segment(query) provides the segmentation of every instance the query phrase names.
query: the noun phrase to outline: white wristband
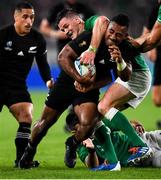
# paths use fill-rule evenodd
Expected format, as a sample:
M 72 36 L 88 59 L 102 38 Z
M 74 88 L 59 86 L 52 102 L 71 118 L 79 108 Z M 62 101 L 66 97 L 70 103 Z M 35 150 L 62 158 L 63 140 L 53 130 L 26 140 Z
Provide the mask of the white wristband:
M 126 62 L 122 59 L 122 62 L 121 63 L 117 63 L 117 70 L 119 71 L 123 71 L 126 67 L 127 66 Z

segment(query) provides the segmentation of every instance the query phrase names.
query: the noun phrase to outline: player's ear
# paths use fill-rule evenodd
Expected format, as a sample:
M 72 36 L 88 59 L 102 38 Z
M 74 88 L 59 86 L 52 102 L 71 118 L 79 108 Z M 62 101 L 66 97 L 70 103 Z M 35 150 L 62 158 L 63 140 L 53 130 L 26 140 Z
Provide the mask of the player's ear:
M 81 19 L 79 18 L 75 18 L 76 21 L 79 25 L 81 23 Z
M 16 9 L 14 12 L 14 20 L 16 20 L 18 16 L 18 11 Z

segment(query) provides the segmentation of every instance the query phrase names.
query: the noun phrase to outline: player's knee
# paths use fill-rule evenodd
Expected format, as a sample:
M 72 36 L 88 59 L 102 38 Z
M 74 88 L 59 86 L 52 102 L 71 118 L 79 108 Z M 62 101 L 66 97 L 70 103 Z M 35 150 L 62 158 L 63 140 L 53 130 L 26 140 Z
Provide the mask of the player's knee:
M 31 124 L 32 122 L 32 118 L 33 118 L 31 113 L 25 112 L 22 113 L 21 112 L 18 118 L 20 123 L 20 121 L 21 121 Z
M 106 113 L 108 110 L 108 108 L 104 106 L 104 104 L 100 101 L 98 105 L 98 110 L 102 115 L 106 114 Z

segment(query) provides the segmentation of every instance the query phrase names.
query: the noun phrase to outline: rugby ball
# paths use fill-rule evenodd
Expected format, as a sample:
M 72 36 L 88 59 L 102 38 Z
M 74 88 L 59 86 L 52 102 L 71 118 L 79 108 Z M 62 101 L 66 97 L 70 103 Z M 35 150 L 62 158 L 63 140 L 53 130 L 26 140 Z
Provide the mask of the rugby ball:
M 79 73 L 79 74 L 83 76 L 89 73 L 90 70 L 92 74 L 93 76 L 96 72 L 96 68 L 95 65 L 88 64 L 88 65 L 81 64 L 79 60 L 75 60 L 74 64 L 76 69 Z

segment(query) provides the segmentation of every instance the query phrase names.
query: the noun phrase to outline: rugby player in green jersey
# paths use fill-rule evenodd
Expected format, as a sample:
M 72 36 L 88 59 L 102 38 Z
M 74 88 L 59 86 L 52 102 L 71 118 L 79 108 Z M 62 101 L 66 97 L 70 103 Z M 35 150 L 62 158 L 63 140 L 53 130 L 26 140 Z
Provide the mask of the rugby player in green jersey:
M 80 159 L 86 166 L 92 170 L 99 170 L 97 167 L 99 166 L 101 170 L 101 167 L 105 164 L 109 164 L 108 159 L 105 158 L 105 153 L 107 150 L 103 148 L 103 147 L 98 139 L 94 135 L 89 138 L 85 140 L 84 140 L 82 144 L 78 146 L 77 151 L 77 153 Z M 136 131 L 142 138 L 144 142 L 145 142 L 151 147 L 153 151 L 153 155 L 152 156 L 137 163 L 135 166 L 140 167 L 145 167 L 149 166 L 156 167 L 160 168 L 161 166 L 161 139 L 160 141 L 161 131 L 159 130 L 151 131 L 149 132 L 145 131 L 145 130 L 142 124 L 135 120 L 130 121 L 130 122 Z M 121 166 L 126 167 L 132 165 L 127 162 L 127 161 L 130 156 L 129 148 L 133 147 L 133 142 L 129 140 L 129 138 L 124 134 L 118 131 L 112 131 L 110 134 L 113 145 L 119 161 L 120 161 Z M 67 126 L 72 133 L 77 130 L 78 124 L 79 122 L 77 117 L 75 116 L 76 117 L 68 118 L 66 122 Z M 110 123 L 106 121 L 103 121 L 107 128 L 111 127 L 110 126 Z M 107 169 L 102 169 L 105 170 Z

